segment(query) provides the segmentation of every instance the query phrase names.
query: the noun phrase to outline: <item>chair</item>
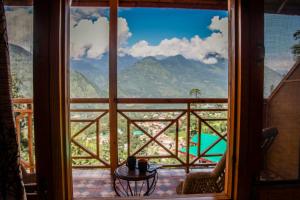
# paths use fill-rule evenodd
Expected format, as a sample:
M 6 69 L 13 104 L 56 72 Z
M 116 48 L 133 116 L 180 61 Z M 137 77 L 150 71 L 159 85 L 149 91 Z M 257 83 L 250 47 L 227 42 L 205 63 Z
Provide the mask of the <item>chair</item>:
M 212 172 L 197 172 L 188 174 L 185 180 L 178 185 L 176 189 L 177 194 L 189 194 L 210 193 L 218 193 L 223 191 L 224 187 L 225 176 L 226 156 L 226 152 L 215 168 Z
M 266 158 L 266 156 L 268 151 L 270 147 L 273 143 L 275 139 L 278 134 L 278 129 L 273 127 L 269 128 L 267 128 L 263 129 L 262 134 L 261 144 L 261 148 L 263 163 L 262 161 L 263 165 L 262 168 L 265 169 L 266 167 L 266 162 L 265 164 Z
M 36 174 L 34 173 L 28 173 L 23 165 L 21 163 L 21 168 L 23 179 L 24 184 L 36 183 Z
M 266 154 L 268 150 L 274 141 L 276 137 L 278 134 L 278 129 L 273 127 L 269 128 L 267 128 L 263 129 L 262 136 L 261 149 L 264 155 L 265 154 Z
M 28 200 L 33 199 L 37 199 L 37 189 L 36 174 L 34 173 L 28 173 L 22 164 L 21 166 L 22 176 L 24 184 L 27 197 Z

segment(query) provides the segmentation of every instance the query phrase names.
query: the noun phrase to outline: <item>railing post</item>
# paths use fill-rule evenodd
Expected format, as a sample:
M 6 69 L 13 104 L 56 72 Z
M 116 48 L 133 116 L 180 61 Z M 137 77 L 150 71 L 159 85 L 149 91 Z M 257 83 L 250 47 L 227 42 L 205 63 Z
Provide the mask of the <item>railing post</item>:
M 97 119 L 96 124 L 96 153 L 99 158 L 100 156 L 100 154 L 99 141 L 100 143 L 99 138 L 100 140 L 99 136 L 100 132 L 99 134 L 100 130 L 100 125 L 99 120 L 101 119 Z
M 201 137 L 202 131 L 201 133 L 202 130 L 201 121 L 198 117 L 198 157 L 200 157 L 201 153 Z
M 187 155 L 186 160 L 186 173 L 189 173 L 190 163 L 189 164 L 190 160 L 189 157 L 190 159 L 189 151 L 190 153 L 190 111 L 191 113 L 190 107 L 190 103 L 188 103 L 187 106 L 187 128 L 186 132 L 187 131 L 186 135 L 187 139 L 187 147 L 186 151 Z
M 16 122 L 16 126 L 17 140 L 19 147 L 20 145 L 21 136 L 20 131 L 21 131 L 20 128 L 20 121 L 18 116 L 17 115 L 16 120 L 15 124 Z
M 127 118 L 127 142 L 128 146 L 127 147 L 127 155 L 130 156 L 130 150 L 131 152 L 130 147 L 131 143 L 130 142 L 130 122 Z
M 178 142 L 179 132 L 179 128 L 178 119 L 176 122 L 176 134 L 175 138 L 176 136 L 175 141 L 175 151 L 177 158 L 178 156 Z
M 30 172 L 33 173 L 34 171 L 34 166 L 33 149 L 33 142 L 32 125 L 32 108 L 31 104 L 27 104 L 27 109 L 31 112 L 28 112 L 28 150 L 29 160 L 29 164 Z

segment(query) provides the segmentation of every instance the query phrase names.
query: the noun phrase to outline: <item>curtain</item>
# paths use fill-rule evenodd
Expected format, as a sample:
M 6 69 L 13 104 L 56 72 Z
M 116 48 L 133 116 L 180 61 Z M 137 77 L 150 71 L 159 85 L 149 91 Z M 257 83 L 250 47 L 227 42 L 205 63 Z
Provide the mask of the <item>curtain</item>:
M 26 199 L 26 197 L 20 169 L 20 157 L 14 120 L 11 95 L 11 79 L 10 72 L 9 51 L 7 34 L 5 13 L 3 0 L 0 0 L 0 200 L 22 200 Z

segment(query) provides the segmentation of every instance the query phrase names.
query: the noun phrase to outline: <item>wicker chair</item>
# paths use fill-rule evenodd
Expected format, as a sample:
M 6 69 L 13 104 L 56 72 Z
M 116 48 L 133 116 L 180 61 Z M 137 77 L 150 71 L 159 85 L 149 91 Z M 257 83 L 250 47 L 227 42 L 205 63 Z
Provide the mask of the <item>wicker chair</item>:
M 262 140 L 261 145 L 262 153 L 265 154 L 266 154 L 268 150 L 274 141 L 276 137 L 278 134 L 278 129 L 273 127 L 269 128 L 267 128 L 263 129 L 262 136 Z
M 178 185 L 176 189 L 177 194 L 189 194 L 210 193 L 219 193 L 223 191 L 224 187 L 225 174 L 226 158 L 226 152 L 215 168 L 212 172 L 197 172 L 188 174 L 185 180 Z
M 275 139 L 278 134 L 278 129 L 273 127 L 269 128 L 267 128 L 263 129 L 262 134 L 261 144 L 262 160 L 262 170 L 265 170 L 266 168 L 266 159 L 267 153 L 270 147 L 273 143 Z

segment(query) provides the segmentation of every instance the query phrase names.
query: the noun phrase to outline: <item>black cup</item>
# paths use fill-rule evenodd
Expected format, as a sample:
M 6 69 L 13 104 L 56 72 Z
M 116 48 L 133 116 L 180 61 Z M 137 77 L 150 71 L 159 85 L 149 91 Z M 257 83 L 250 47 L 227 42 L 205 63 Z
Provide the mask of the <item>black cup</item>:
M 145 173 L 148 169 L 148 163 L 146 162 L 138 162 L 138 168 L 140 172 L 141 173 Z
M 132 156 L 130 156 L 127 158 L 127 162 L 126 165 L 127 165 L 129 170 L 135 170 L 136 166 L 136 157 Z

